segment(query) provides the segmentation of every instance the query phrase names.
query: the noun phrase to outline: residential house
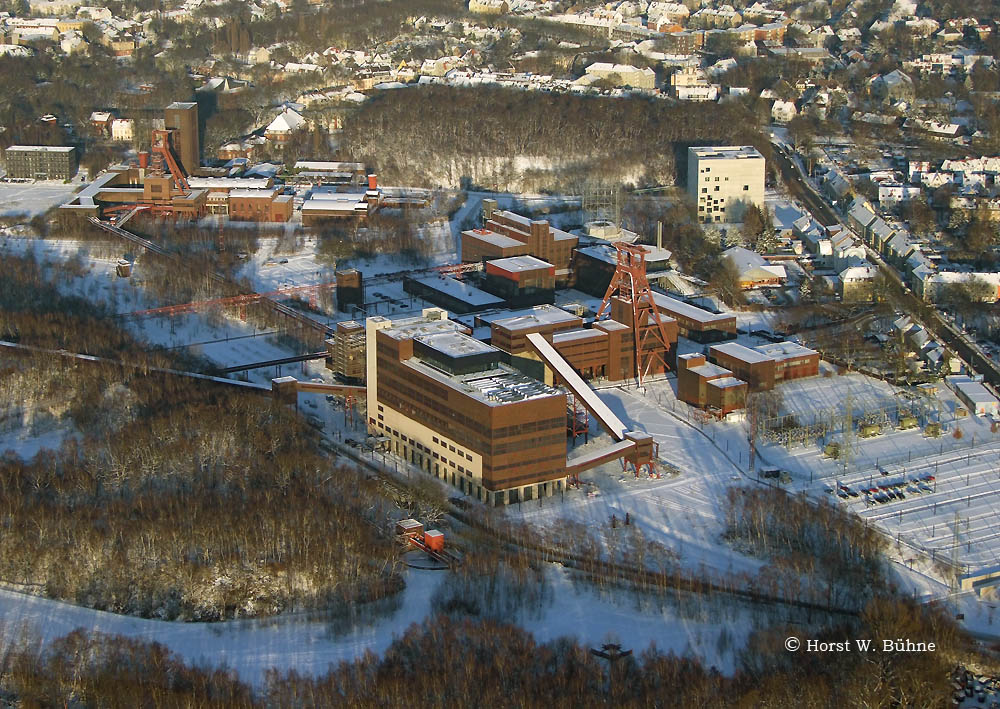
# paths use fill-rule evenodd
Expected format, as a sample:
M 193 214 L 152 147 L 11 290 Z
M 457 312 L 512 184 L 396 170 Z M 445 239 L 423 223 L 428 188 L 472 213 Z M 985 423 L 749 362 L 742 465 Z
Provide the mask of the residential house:
M 470 12 L 483 14 L 496 15 L 507 14 L 510 10 L 507 0 L 470 0 L 469 5 Z
M 878 186 L 879 203 L 882 209 L 893 209 L 902 203 L 921 198 L 923 190 L 918 186 L 907 185 L 895 182 L 880 182 Z
M 777 123 L 786 123 L 790 121 L 798 115 L 798 111 L 793 101 L 784 101 L 779 99 L 774 102 L 771 112 L 772 120 Z
M 129 143 L 133 141 L 134 137 L 134 119 L 113 119 L 111 123 L 111 139 L 116 142 L 124 142 Z
M 735 266 L 739 273 L 739 286 L 744 289 L 751 289 L 766 286 L 776 286 L 783 285 L 787 277 L 785 267 L 778 265 L 772 265 L 760 254 L 741 247 L 734 247 L 723 252 L 722 258 L 727 260 Z
M 879 100 L 888 102 L 905 101 L 912 101 L 915 96 L 915 91 L 913 81 L 908 75 L 899 70 L 895 70 L 887 74 L 877 76 L 870 81 L 869 89 L 873 97 Z
M 839 273 L 840 285 L 840 294 L 842 302 L 866 302 L 874 299 L 873 287 L 879 274 L 878 268 L 874 265 L 866 264 L 848 267 Z
M 265 136 L 267 139 L 280 144 L 286 142 L 292 133 L 305 126 L 306 122 L 302 115 L 291 108 L 287 108 L 272 120 L 265 129 Z

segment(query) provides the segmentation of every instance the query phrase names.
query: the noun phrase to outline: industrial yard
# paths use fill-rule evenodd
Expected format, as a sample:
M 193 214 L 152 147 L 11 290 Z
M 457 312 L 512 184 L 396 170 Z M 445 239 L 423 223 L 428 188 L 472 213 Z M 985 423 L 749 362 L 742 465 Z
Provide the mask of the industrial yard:
M 373 174 L 354 198 L 297 185 L 286 194 L 269 183 L 253 195 L 244 177 L 185 177 L 178 161 L 185 143 L 183 127 L 154 135 L 153 153 L 96 181 L 62 206 L 84 231 L 79 238 L 41 238 L 22 223 L 5 227 L 0 249 L 35 263 L 60 294 L 101 307 L 147 353 L 180 362 L 166 373 L 266 397 L 301 421 L 331 464 L 358 466 L 396 501 L 396 549 L 403 594 L 327 634 L 322 620 L 283 614 L 275 625 L 228 619 L 216 635 L 190 629 L 156 637 L 193 661 L 208 649 L 255 682 L 305 636 L 308 649 L 276 666 L 308 671 L 365 650 L 384 651 L 400 624 L 426 621 L 444 602 L 476 603 L 475 591 L 455 580 L 483 551 L 468 541 L 486 528 L 527 555 L 543 554 L 529 588 L 538 602 L 503 608 L 542 640 L 568 634 L 592 645 L 614 637 L 694 656 L 727 672 L 738 671 L 741 649 L 756 630 L 803 613 L 857 614 L 869 590 L 827 571 L 817 576 L 755 549 L 738 535 L 739 500 L 762 494 L 804 493 L 793 500 L 873 531 L 886 550 L 886 582 L 921 602 L 942 601 L 987 635 L 1000 537 L 992 522 L 1000 493 L 995 467 L 1000 435 L 974 379 L 900 385 L 827 360 L 800 337 L 775 330 L 787 324 L 770 288 L 784 266 L 761 266 L 748 256 L 749 307 L 729 307 L 704 291 L 704 282 L 681 275 L 668 249 L 608 231 L 609 222 L 536 219 L 511 210 L 523 196 L 458 193 L 433 198 L 452 207 L 451 219 L 420 210 L 407 232 L 423 244 L 417 252 L 370 247 L 405 189 L 381 186 Z M 50 397 L 7 406 L 0 447 L 24 459 L 89 435 L 58 410 Z M 0 619 L 49 613 L 140 638 L 155 632 L 146 620 L 126 619 L 7 593 L 0 601 Z M 603 578 L 653 573 L 658 590 L 646 600 L 610 590 Z M 363 245 L 347 255 L 333 251 L 326 228 Z M 326 226 L 303 223 L 299 194 L 325 216 Z M 406 502 L 407 489 L 433 491 L 434 504 Z M 87 354 L 43 349 L 46 356 L 86 363 Z M 181 236 L 163 228 L 169 218 L 194 225 Z M 29 346 L 4 344 L 16 356 L 38 356 Z M 706 588 L 727 601 L 707 602 Z M 398 535 L 404 522 L 420 532 Z M 592 570 L 578 577 L 567 565 Z

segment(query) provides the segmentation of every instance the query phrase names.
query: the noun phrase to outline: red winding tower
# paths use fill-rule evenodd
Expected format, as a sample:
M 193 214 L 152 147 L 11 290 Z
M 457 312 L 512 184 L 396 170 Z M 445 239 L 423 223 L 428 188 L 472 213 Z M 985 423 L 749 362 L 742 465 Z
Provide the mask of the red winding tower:
M 666 371 L 672 368 L 667 358 L 671 348 L 671 340 L 653 300 L 653 295 L 646 276 L 646 252 L 643 246 L 625 243 L 614 243 L 617 254 L 616 269 L 597 315 L 598 321 L 609 312 L 614 295 L 632 306 L 632 326 L 637 380 L 641 383 L 654 364 L 659 371 Z

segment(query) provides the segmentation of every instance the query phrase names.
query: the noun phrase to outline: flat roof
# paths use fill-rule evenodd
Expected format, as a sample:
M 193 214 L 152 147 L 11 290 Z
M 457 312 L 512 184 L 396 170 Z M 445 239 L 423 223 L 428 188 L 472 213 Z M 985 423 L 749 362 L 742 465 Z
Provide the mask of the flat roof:
M 743 381 L 731 376 L 708 381 L 707 385 L 720 388 L 733 388 L 747 385 Z
M 660 308 L 682 317 L 704 324 L 721 322 L 730 320 L 735 321 L 735 314 L 727 313 L 713 313 L 693 305 L 678 300 L 657 292 L 653 291 L 654 303 Z
M 414 338 L 421 335 L 452 331 L 465 331 L 465 327 L 460 323 L 451 319 L 430 320 L 422 316 L 391 320 L 391 326 L 379 331 L 397 340 Z
M 688 151 L 697 156 L 699 160 L 746 159 L 764 159 L 761 153 L 752 146 L 747 145 L 743 146 L 714 146 L 690 147 Z
M 462 232 L 463 234 L 492 244 L 501 248 L 510 248 L 526 245 L 521 241 L 493 231 L 484 229 L 476 229 Z
M 687 370 L 703 377 L 713 377 L 721 375 L 729 376 L 733 375 L 731 371 L 720 366 L 711 363 L 707 363 Z
M 543 325 L 557 324 L 569 322 L 581 322 L 581 318 L 561 309 L 551 305 L 540 305 L 525 310 L 502 313 L 480 317 L 482 322 L 512 331 L 526 329 Z
M 449 276 L 438 276 L 413 277 L 413 281 L 433 290 L 457 299 L 469 305 L 481 306 L 500 305 L 506 302 L 504 300 Z
M 74 146 L 50 146 L 28 145 L 12 145 L 5 149 L 7 151 L 16 150 L 14 151 L 31 152 L 43 152 L 66 153 L 76 150 Z
M 232 198 L 252 198 L 256 199 L 273 197 L 278 190 L 278 188 L 271 188 L 267 189 L 235 189 L 230 191 L 229 196 Z
M 609 318 L 596 322 L 595 325 L 600 324 L 601 328 L 608 331 L 615 330 L 631 330 L 631 327 L 625 324 Z
M 307 200 L 302 204 L 301 211 L 306 212 L 347 211 L 353 212 L 367 210 L 368 204 L 362 199 L 313 199 Z
M 764 363 L 773 360 L 773 358 L 756 350 L 735 342 L 730 342 L 710 346 L 710 352 L 717 352 L 750 364 Z
M 306 200 L 306 205 L 310 202 L 334 201 L 338 202 L 345 201 L 361 201 L 366 197 L 366 192 L 342 192 L 322 191 L 314 189 L 310 195 L 308 200 Z
M 782 342 L 766 344 L 758 346 L 754 349 L 764 354 L 777 360 L 800 356 L 806 356 L 817 355 L 818 352 L 795 342 L 787 341 Z
M 577 329 L 554 333 L 553 336 L 553 344 L 570 341 L 589 339 L 596 337 L 607 337 L 607 333 L 598 329 Z
M 476 354 L 495 352 L 499 350 L 468 335 L 463 332 L 453 330 L 419 335 L 413 338 L 432 349 L 450 357 L 461 357 Z
M 949 382 L 959 391 L 972 402 L 976 404 L 985 403 L 983 404 L 997 403 L 997 399 L 988 391 L 982 383 L 978 382 L 972 381 L 964 377 L 949 378 Z
M 422 374 L 471 398 L 492 406 L 500 406 L 527 400 L 560 395 L 559 391 L 506 365 L 499 363 L 484 371 L 461 375 L 452 375 L 426 363 L 417 357 L 406 359 L 402 364 Z
M 504 270 L 512 272 L 532 271 L 536 270 L 552 268 L 553 264 L 530 255 L 523 255 L 492 260 L 487 262 L 488 265 L 493 265 Z
M 477 390 L 490 404 L 499 405 L 520 401 L 558 395 L 558 390 L 511 368 L 501 366 L 500 368 L 481 373 L 460 377 L 463 383 Z
M 264 178 L 243 178 L 221 177 L 203 177 L 193 176 L 187 178 L 189 186 L 193 188 L 227 189 L 269 189 L 272 187 L 270 179 Z
M 177 109 L 188 110 L 198 105 L 194 102 L 182 102 L 176 101 L 165 107 L 168 109 Z

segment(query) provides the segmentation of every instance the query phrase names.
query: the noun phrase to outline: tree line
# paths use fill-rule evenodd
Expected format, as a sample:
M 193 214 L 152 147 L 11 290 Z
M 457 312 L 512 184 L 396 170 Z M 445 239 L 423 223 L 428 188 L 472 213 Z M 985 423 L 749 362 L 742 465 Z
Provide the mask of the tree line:
M 801 496 L 794 496 L 776 488 L 730 488 L 727 492 L 725 512 L 726 538 L 740 549 L 768 560 L 772 567 L 769 571 L 790 582 L 795 578 L 806 578 L 825 586 L 829 598 L 846 607 L 859 607 L 868 599 L 884 595 L 890 588 L 884 554 L 886 543 L 882 535 L 859 519 L 830 504 L 816 504 Z
M 432 617 L 411 626 L 379 657 L 369 653 L 352 661 L 345 661 L 316 677 L 293 671 L 270 671 L 262 688 L 256 691 L 231 671 L 191 665 L 161 645 L 118 636 L 76 631 L 45 646 L 28 634 L 12 640 L 0 660 L 0 688 L 6 701 L 26 706 L 74 705 L 115 707 L 152 706 L 249 707 L 344 706 L 498 707 L 545 706 L 564 708 L 605 705 L 618 707 L 709 706 L 719 704 L 767 709 L 839 707 L 944 706 L 950 699 L 949 671 L 957 661 L 976 662 L 983 672 L 996 672 L 996 661 L 972 648 L 968 640 L 942 610 L 903 600 L 870 602 L 856 624 L 815 629 L 775 627 L 754 633 L 734 676 L 725 676 L 691 657 L 623 644 L 636 652 L 610 666 L 573 637 L 539 642 L 526 629 L 498 621 Z M 937 644 L 935 652 L 788 652 L 783 645 L 789 633 L 834 643 L 850 638 L 913 638 Z

